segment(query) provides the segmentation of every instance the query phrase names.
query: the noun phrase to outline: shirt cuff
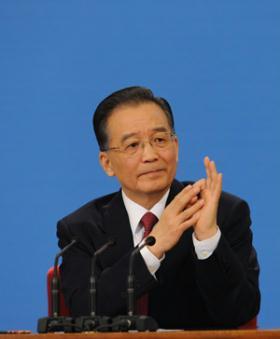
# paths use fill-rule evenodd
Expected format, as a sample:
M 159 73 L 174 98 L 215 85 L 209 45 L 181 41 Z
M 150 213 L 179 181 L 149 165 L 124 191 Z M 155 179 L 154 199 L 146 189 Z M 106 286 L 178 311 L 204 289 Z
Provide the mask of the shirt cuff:
M 209 258 L 212 254 L 216 248 L 220 239 L 221 235 L 221 231 L 218 227 L 216 234 L 210 238 L 200 241 L 196 239 L 194 232 L 193 231 L 192 238 L 196 254 L 198 258 L 198 259 L 203 260 Z
M 140 252 L 150 273 L 155 276 L 156 271 L 159 269 L 161 262 L 165 257 L 164 255 L 161 259 L 159 259 L 146 247 L 145 247 L 140 250 Z

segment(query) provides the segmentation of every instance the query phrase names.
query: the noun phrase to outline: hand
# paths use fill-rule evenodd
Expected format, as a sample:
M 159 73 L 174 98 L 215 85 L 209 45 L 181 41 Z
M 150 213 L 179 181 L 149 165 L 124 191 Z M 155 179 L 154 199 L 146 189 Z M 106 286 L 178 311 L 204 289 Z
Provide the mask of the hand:
M 163 256 L 165 252 L 171 249 L 179 240 L 185 230 L 198 223 L 200 210 L 204 205 L 203 199 L 197 197 L 201 191 L 201 187 L 198 185 L 193 186 L 189 185 L 182 190 L 165 209 L 160 219 L 153 229 L 150 235 L 156 237 L 156 244 L 148 249 L 159 258 Z
M 204 160 L 204 164 L 206 172 L 206 180 L 201 180 L 194 184 L 194 186 L 199 186 L 201 191 L 201 197 L 204 201 L 204 205 L 200 212 L 199 217 L 194 225 L 195 237 L 199 240 L 204 240 L 213 236 L 217 231 L 217 212 L 219 200 L 221 194 L 222 188 L 222 174 L 217 172 L 215 163 L 205 156 Z

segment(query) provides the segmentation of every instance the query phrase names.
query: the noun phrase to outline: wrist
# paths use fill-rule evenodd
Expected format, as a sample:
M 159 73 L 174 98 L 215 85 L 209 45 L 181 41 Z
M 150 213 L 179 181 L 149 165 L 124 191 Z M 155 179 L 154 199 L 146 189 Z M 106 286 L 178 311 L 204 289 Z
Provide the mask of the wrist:
M 202 241 L 208 239 L 212 237 L 217 233 L 218 229 L 218 225 L 216 224 L 206 230 L 196 230 L 195 228 L 194 233 L 195 237 L 198 241 Z
M 151 253 L 159 259 L 159 260 L 164 256 L 165 252 L 161 249 L 154 246 L 147 246 L 147 247 Z

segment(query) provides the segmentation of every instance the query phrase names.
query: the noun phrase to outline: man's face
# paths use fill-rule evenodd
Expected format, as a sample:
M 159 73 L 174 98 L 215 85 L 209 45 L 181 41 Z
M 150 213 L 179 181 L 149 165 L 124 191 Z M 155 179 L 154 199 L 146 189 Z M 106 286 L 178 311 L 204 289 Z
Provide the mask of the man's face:
M 178 154 L 178 143 L 176 137 L 172 138 L 167 147 L 162 148 L 153 147 L 149 142 L 156 133 L 161 133 L 165 131 L 168 136 L 171 132 L 166 115 L 157 104 L 150 102 L 134 105 L 129 105 L 121 106 L 114 110 L 108 120 L 107 125 L 107 132 L 109 144 L 109 148 L 120 147 L 133 144 L 136 141 L 142 145 L 136 153 L 132 155 L 116 150 L 110 150 L 106 152 L 100 152 L 100 161 L 102 166 L 108 175 L 117 177 L 125 193 L 133 200 L 137 202 L 147 199 L 151 196 L 160 198 L 162 194 L 166 192 L 175 176 Z

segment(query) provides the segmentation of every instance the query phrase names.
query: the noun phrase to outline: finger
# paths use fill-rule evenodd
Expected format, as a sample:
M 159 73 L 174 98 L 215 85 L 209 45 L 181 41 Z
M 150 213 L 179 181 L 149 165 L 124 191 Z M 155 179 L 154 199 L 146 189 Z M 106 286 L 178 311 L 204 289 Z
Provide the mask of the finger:
M 213 196 L 218 204 L 218 201 L 220 197 L 222 190 L 222 173 L 218 173 L 217 176 L 216 183 L 214 188 L 212 192 Z
M 223 177 L 222 173 L 219 173 L 217 177 L 217 194 L 218 194 L 220 195 L 222 191 L 222 185 Z
M 201 179 L 194 183 L 195 188 L 197 185 L 200 189 L 199 197 L 202 198 L 204 197 L 204 191 L 206 187 L 206 179 L 205 178 Z
M 181 197 L 191 190 L 192 189 L 192 185 L 188 184 L 181 192 L 179 192 L 167 207 L 166 209 L 173 209 L 173 211 L 177 213 L 177 209 L 179 211 L 181 207 L 179 206 L 180 204 L 180 199 L 182 199 Z
M 206 172 L 208 172 L 208 168 L 209 166 L 210 160 L 208 156 L 205 156 L 204 159 L 204 164 Z
M 207 179 L 203 178 L 197 181 L 192 185 L 195 187 L 199 187 L 201 191 L 202 190 L 205 189 L 206 184 L 206 180 Z
M 181 212 L 179 216 L 178 221 L 180 224 L 191 218 L 194 214 L 198 212 L 204 205 L 204 201 L 203 199 L 199 199 L 196 203 L 188 208 Z
M 211 179 L 212 177 L 211 184 L 211 189 L 213 193 L 216 192 L 217 192 L 219 195 L 222 189 L 222 174 L 217 171 L 215 162 L 213 161 L 212 161 L 210 166 L 211 168 Z
M 201 212 L 199 211 L 197 212 L 190 218 L 181 224 L 180 227 L 181 231 L 184 231 L 193 226 L 197 223 L 200 217 Z
M 214 190 L 216 185 L 217 185 L 217 181 L 218 175 L 215 163 L 214 161 L 210 161 L 209 167 L 210 173 L 210 189 L 213 190 Z
M 186 208 L 186 207 L 194 197 L 198 195 L 200 193 L 200 189 L 198 186 L 192 187 L 194 186 L 190 186 L 183 189 L 172 201 L 169 205 L 168 208 L 171 208 L 175 214 L 175 215 L 179 213 Z
M 204 159 L 204 163 L 206 174 L 206 188 L 210 188 L 211 179 L 210 176 L 211 178 L 210 173 L 210 167 L 209 169 L 210 164 L 210 160 L 208 156 L 207 155 Z
M 198 199 L 198 196 L 193 197 L 190 201 L 188 206 L 187 204 L 187 208 L 194 204 Z

